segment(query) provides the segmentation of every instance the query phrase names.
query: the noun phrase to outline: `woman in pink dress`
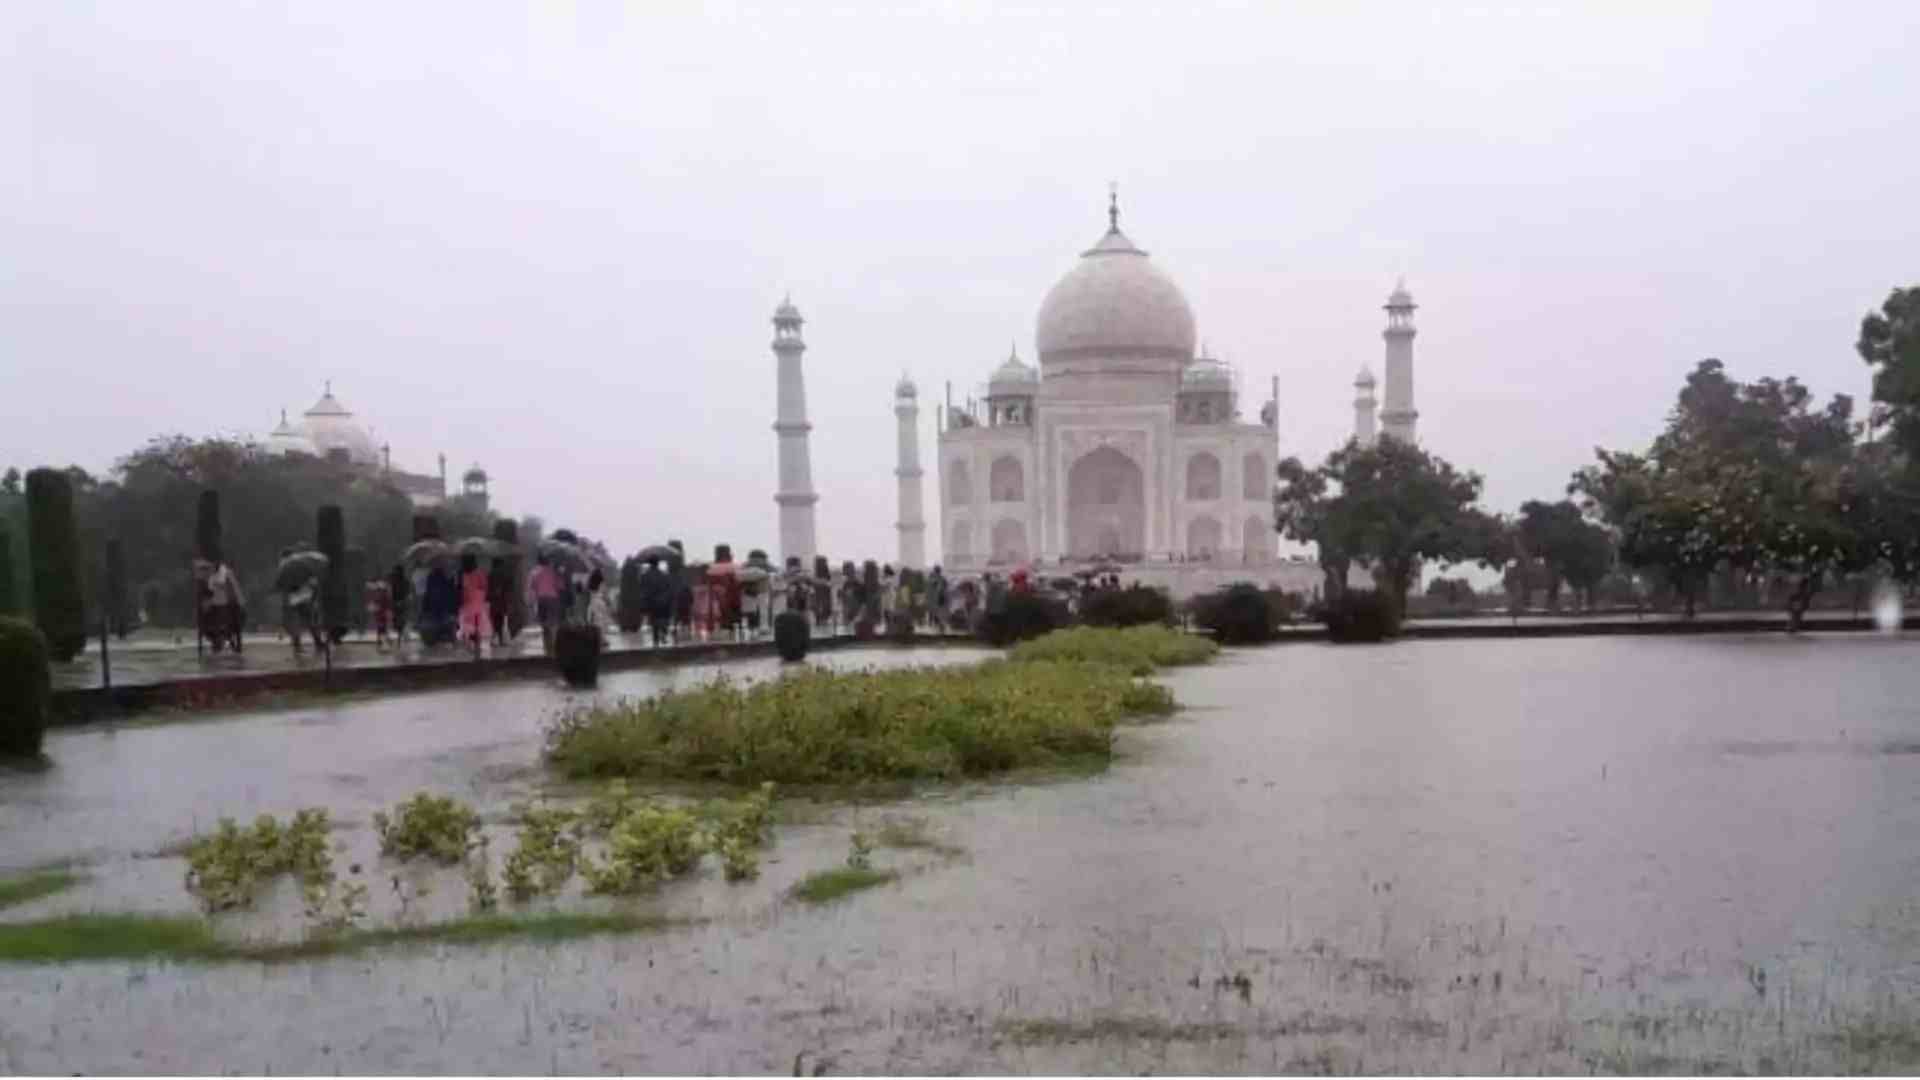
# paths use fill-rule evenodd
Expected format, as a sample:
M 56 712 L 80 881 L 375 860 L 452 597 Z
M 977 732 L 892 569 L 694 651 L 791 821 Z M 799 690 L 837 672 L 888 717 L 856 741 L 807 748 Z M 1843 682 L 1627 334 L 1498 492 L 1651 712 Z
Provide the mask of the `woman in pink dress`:
M 469 552 L 461 557 L 461 606 L 459 610 L 459 633 L 462 638 L 471 642 L 473 650 L 478 654 L 482 643 L 490 633 L 491 623 L 487 598 L 488 575 L 478 567 L 478 558 Z

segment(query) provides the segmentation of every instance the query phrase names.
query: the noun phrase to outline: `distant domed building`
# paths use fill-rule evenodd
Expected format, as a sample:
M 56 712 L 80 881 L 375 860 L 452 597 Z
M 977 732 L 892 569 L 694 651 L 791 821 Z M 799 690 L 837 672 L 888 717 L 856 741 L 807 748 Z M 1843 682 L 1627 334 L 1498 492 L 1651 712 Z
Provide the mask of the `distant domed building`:
M 1302 593 L 1316 591 L 1322 580 L 1317 563 L 1278 557 L 1272 498 L 1278 452 L 1278 379 L 1254 423 L 1243 418 L 1237 372 L 1197 342 L 1195 315 L 1181 288 L 1120 229 L 1117 199 L 1110 201 L 1108 230 L 1045 295 L 1036 323 L 1037 367 L 1024 362 L 1016 349 L 990 374 L 984 398 L 940 410 L 937 465 L 944 563 L 958 571 L 1113 560 L 1128 565 L 1128 577 L 1168 587 L 1179 597 L 1249 578 Z M 1411 298 L 1401 286 L 1389 300 L 1387 433 L 1411 440 Z
M 299 424 L 290 424 L 285 411 L 262 445 L 272 455 L 306 454 L 358 469 L 406 494 L 416 508 L 431 508 L 448 502 L 445 454 L 439 455 L 437 474 L 416 474 L 392 467 L 389 447 L 376 442 L 372 433 L 335 397 L 328 381 L 319 400 L 303 414 Z M 477 463 L 463 477 L 463 491 L 456 497 L 484 510 L 488 507 L 487 474 Z

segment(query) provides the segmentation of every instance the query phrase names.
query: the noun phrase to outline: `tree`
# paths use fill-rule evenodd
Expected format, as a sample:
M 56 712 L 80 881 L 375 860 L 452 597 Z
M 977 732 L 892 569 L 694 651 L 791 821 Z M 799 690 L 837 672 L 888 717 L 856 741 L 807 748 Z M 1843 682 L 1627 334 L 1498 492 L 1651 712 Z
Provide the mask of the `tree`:
M 1664 430 L 1644 456 L 1597 451 L 1600 464 L 1576 472 L 1568 492 L 1582 495 L 1587 508 L 1614 529 L 1623 563 L 1658 569 L 1680 590 L 1691 617 L 1700 587 L 1718 566 L 1740 574 L 1777 574 L 1790 580 L 1788 611 L 1794 627 L 1825 578 L 1862 564 L 1864 538 L 1847 522 L 1859 513 L 1854 493 L 1859 488 L 1851 398 L 1837 394 L 1825 408 L 1814 409 L 1811 391 L 1792 378 L 1742 384 L 1729 379 L 1718 359 L 1702 360 L 1688 377 Z
M 1920 286 L 1894 289 L 1878 312 L 1870 312 L 1862 320 L 1856 351 L 1873 370 L 1874 423 L 1887 422 L 1892 436 L 1910 460 L 1920 460 Z
M 1473 507 L 1482 486 L 1478 474 L 1457 472 L 1451 464 L 1409 443 L 1386 437 L 1367 447 L 1353 441 L 1331 455 L 1321 467 L 1308 471 L 1291 457 L 1279 465 L 1280 484 L 1275 496 L 1276 525 L 1288 538 L 1320 544 L 1323 568 L 1331 555 L 1344 579 L 1345 561 L 1360 557 L 1373 565 L 1376 578 L 1391 601 L 1396 618 L 1403 613 L 1413 578 L 1422 562 L 1456 563 L 1473 556 L 1480 538 L 1481 516 Z
M 1526 551 L 1538 557 L 1546 573 L 1547 602 L 1549 611 L 1558 611 L 1559 592 L 1563 584 L 1569 585 L 1592 607 L 1592 592 L 1613 564 L 1612 540 L 1606 530 L 1587 521 L 1579 506 L 1568 499 L 1553 503 L 1531 500 L 1522 505 L 1518 525 L 1519 537 Z
M 18 496 L 22 494 L 22 475 L 18 467 L 9 467 L 0 478 L 0 495 Z
M 216 565 L 224 559 L 219 492 L 210 489 L 200 491 L 196 505 L 195 553 L 198 557 Z
M 25 485 L 28 513 L 35 622 L 47 640 L 49 651 L 55 661 L 65 663 L 79 654 L 86 642 L 77 530 L 74 513 L 72 479 L 65 471 L 38 467 L 27 474 Z

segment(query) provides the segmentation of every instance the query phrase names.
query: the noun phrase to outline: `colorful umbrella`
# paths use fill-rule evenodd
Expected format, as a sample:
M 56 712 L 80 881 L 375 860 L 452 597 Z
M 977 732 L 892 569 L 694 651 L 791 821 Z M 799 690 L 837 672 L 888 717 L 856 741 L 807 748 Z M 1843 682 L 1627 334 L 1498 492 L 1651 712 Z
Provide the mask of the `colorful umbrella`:
M 289 591 L 325 574 L 330 564 L 328 557 L 321 552 L 308 550 L 291 553 L 281 560 L 276 570 L 275 589 L 279 591 Z

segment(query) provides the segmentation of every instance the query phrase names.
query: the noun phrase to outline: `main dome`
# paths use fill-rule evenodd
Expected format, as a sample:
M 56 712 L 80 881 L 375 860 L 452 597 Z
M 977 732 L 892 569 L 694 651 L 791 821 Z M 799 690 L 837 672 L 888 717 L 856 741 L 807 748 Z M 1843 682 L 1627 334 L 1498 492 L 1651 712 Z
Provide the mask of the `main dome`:
M 1037 322 L 1036 339 L 1041 365 L 1083 358 L 1146 358 L 1191 361 L 1196 339 L 1194 314 L 1179 287 L 1118 229 L 1116 210 L 1109 230 L 1094 247 L 1083 253 L 1078 264 L 1054 285 L 1042 303 Z

